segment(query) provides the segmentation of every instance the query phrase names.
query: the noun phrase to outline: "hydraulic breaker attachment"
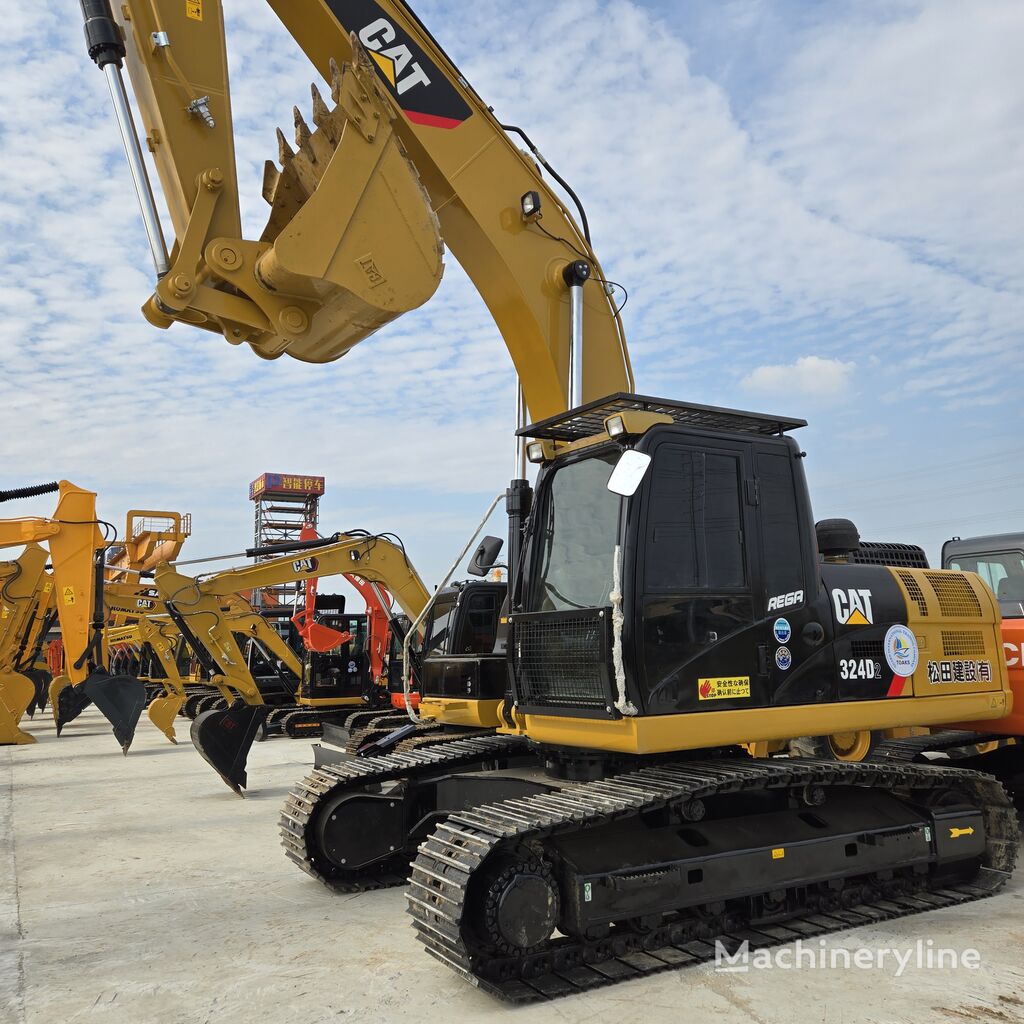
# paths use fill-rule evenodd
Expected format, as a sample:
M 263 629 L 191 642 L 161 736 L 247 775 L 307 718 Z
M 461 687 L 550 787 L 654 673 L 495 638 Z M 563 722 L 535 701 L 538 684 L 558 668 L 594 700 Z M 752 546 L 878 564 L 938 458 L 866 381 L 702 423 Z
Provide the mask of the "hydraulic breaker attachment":
M 176 735 L 174 727 L 174 720 L 179 713 L 186 700 L 186 695 L 183 693 L 161 696 L 153 699 L 148 706 L 147 713 L 150 720 L 172 743 L 177 743 Z
M 125 675 L 112 675 L 100 668 L 91 673 L 81 686 L 90 700 L 97 706 L 111 725 L 115 736 L 125 756 L 134 738 L 138 721 L 145 704 L 145 684 L 137 678 Z
M 0 745 L 25 744 L 35 742 L 34 737 L 19 728 L 18 724 L 35 695 L 35 685 L 27 676 L 16 672 L 0 672 Z
M 264 730 L 266 717 L 271 709 L 266 705 L 249 705 L 237 700 L 231 707 L 203 712 L 192 721 L 190 733 L 193 744 L 201 755 L 237 795 L 243 796 L 242 790 L 247 786 L 246 763 L 248 754 L 255 739 Z

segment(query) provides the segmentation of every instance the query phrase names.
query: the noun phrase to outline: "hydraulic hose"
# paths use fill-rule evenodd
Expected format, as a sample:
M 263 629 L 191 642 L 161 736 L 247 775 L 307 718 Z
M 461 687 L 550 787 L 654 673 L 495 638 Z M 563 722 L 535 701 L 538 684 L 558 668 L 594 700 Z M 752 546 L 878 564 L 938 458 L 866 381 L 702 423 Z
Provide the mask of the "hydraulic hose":
M 59 489 L 59 483 L 55 481 L 49 483 L 7 490 L 0 490 L 0 503 L 20 499 L 28 498 L 50 493 L 56 493 Z

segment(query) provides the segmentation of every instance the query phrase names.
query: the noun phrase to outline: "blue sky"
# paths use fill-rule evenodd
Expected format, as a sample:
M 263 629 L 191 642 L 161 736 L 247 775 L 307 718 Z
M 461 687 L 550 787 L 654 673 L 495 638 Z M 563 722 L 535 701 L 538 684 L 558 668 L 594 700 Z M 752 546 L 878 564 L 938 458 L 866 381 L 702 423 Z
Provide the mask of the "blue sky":
M 605 271 L 630 289 L 625 323 L 641 392 L 807 417 L 811 426 L 801 433 L 816 516 L 849 515 L 868 539 L 922 542 L 934 558 L 945 537 L 1022 528 L 1020 358 L 1024 350 L 1024 260 L 1021 255 L 1024 79 L 1018 71 L 1024 8 L 1017 0 L 872 0 L 820 3 L 791 0 L 579 0 L 575 4 L 421 1 L 416 10 L 500 116 L 523 125 L 584 199 Z M 0 196 L 0 488 L 63 476 L 99 491 L 102 514 L 118 522 L 130 506 L 177 508 L 194 514 L 193 555 L 239 550 L 251 537 L 247 482 L 265 470 L 326 475 L 322 527 L 397 531 L 427 579 L 436 580 L 510 470 L 513 376 L 509 359 L 486 310 L 451 256 L 436 298 L 327 367 L 260 359 L 213 336 L 181 327 L 157 332 L 137 312 L 150 290 L 148 257 L 102 77 L 85 57 L 76 6 L 44 0 L 7 11 L 0 65 L 5 186 Z M 290 127 L 292 103 L 306 106 L 313 69 L 262 3 L 225 0 L 244 223 L 250 238 L 262 229 L 261 164 L 275 153 L 274 127 Z M 47 511 L 47 500 L 5 507 L 4 515 Z M 557 101 L 567 82 L 574 85 L 575 104 Z

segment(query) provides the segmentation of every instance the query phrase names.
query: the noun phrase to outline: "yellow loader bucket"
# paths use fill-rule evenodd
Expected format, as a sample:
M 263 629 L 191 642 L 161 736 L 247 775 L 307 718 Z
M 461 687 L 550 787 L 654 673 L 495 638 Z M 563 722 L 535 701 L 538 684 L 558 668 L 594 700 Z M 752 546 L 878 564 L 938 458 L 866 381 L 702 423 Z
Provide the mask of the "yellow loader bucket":
M 147 713 L 150 720 L 172 743 L 177 743 L 176 735 L 174 727 L 174 720 L 180 711 L 186 699 L 186 694 L 172 694 L 153 699 L 148 706 Z
M 35 742 L 35 738 L 18 727 L 18 723 L 35 696 L 35 685 L 28 677 L 16 672 L 0 672 L 0 745 L 26 744 Z

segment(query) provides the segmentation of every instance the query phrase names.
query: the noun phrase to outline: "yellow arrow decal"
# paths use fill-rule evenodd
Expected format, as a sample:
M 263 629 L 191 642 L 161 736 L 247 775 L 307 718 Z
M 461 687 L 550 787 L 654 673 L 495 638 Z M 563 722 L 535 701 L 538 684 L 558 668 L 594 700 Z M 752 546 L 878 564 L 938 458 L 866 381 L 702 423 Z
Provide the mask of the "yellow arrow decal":
M 959 838 L 963 836 L 970 836 L 974 834 L 974 827 L 962 828 L 950 827 L 950 838 L 953 839 Z

